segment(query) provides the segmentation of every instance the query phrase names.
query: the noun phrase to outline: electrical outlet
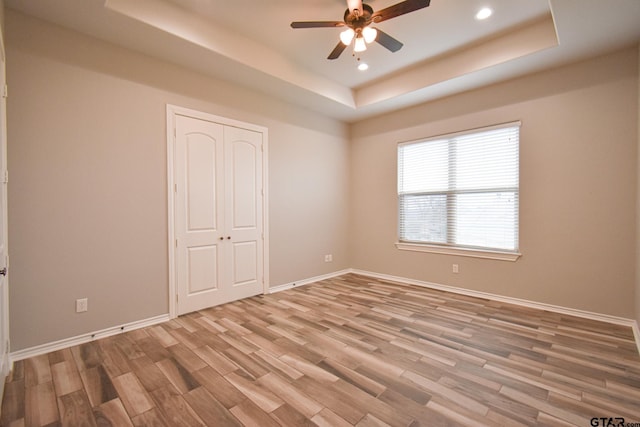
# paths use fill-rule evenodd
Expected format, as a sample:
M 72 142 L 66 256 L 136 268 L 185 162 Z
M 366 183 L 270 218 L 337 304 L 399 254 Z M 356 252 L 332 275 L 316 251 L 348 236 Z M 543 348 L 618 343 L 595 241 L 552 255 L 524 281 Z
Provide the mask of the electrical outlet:
M 77 299 L 76 302 L 76 311 L 77 313 L 84 312 L 88 311 L 88 298 L 85 298 L 81 299 Z
M 452 264 L 452 272 L 456 274 L 459 273 L 459 265 L 457 264 Z
M 332 262 L 333 258 L 332 259 L 332 254 L 328 254 L 326 255 L 325 256 L 325 262 Z

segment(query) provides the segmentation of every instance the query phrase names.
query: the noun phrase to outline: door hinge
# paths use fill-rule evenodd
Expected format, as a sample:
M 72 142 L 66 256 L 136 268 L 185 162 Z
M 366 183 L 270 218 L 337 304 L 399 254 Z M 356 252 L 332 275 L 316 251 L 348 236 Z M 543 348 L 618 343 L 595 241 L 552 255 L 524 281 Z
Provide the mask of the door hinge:
M 6 83 L 3 88 L 3 92 L 2 94 L 3 98 L 8 98 L 8 86 Z
M 175 246 L 177 249 L 178 245 L 178 239 L 175 239 Z
M 8 170 L 5 170 L 4 173 L 3 179 L 3 183 L 7 184 L 9 179 L 8 176 Z
M 177 193 L 177 184 L 174 184 L 174 192 Z

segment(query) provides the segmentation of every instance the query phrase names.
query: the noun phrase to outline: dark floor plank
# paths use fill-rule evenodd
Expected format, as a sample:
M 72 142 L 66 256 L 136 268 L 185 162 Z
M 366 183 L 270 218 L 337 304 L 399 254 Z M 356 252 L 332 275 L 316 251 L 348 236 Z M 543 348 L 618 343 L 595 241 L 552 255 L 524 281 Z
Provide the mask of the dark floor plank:
M 60 418 L 62 425 L 70 427 L 97 427 L 89 401 L 85 392 L 79 390 L 64 395 L 58 398 L 58 403 Z
M 94 416 L 98 427 L 133 427 L 133 424 L 126 411 L 122 403 L 119 399 L 113 399 L 93 409 Z
M 26 425 L 48 425 L 58 422 L 60 418 L 58 408 L 56 396 L 53 384 L 51 381 L 39 384 L 26 389 L 25 404 L 25 421 Z
M 178 390 L 183 394 L 200 386 L 197 380 L 192 376 L 190 372 L 181 365 L 178 361 L 173 358 L 171 358 L 155 363 L 158 367 L 174 386 Z
M 272 418 L 259 407 L 249 399 L 245 399 L 244 401 L 230 409 L 231 413 L 245 426 L 276 427 L 281 427 L 279 423 Z
M 96 366 L 80 372 L 80 375 L 90 402 L 93 408 L 95 407 L 119 397 L 112 382 L 106 371 L 102 365 Z
M 158 427 L 170 427 L 167 423 L 162 415 L 158 409 L 154 407 L 154 408 L 131 419 L 132 423 L 135 427 L 145 427 L 149 426 Z
M 203 387 L 199 387 L 185 394 L 184 399 L 205 423 L 207 426 L 241 426 L 241 424 L 231 413 L 231 412 L 220 403 Z
M 8 425 L 13 422 L 25 418 L 25 397 L 26 391 L 24 381 L 24 379 L 17 379 L 7 382 L 5 385 L 2 407 L 2 411 L 0 415 L 0 419 L 1 425 Z
M 167 423 L 171 426 L 200 426 L 204 423 L 175 388 L 170 387 L 158 389 L 150 393 L 156 405 L 162 414 Z

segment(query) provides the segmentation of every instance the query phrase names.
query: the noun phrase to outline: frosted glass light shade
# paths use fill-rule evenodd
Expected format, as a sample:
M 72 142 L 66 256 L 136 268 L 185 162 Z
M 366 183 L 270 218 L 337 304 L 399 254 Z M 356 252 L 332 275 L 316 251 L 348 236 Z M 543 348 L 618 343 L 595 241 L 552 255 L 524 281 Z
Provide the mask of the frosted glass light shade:
M 350 28 L 348 28 L 340 33 L 340 39 L 343 44 L 347 46 L 351 43 L 355 34 L 354 30 Z
M 374 28 L 370 27 L 366 27 L 362 30 L 362 34 L 364 39 L 366 43 L 371 43 L 376 40 L 377 34 L 377 30 Z
M 357 37 L 355 41 L 354 50 L 356 52 L 361 52 L 366 50 L 367 49 L 365 41 L 363 37 Z

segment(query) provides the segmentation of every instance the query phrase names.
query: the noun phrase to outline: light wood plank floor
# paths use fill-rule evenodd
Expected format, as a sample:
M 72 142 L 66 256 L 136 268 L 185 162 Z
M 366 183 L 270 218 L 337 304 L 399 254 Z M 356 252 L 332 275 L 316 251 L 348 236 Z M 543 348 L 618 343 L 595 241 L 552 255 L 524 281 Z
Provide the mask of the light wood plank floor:
M 592 417 L 623 417 L 626 423 L 640 423 L 640 361 L 630 328 L 353 275 L 348 275 L 276 294 L 256 297 L 189 314 L 163 324 L 137 330 L 15 363 L 14 369 L 6 385 L 1 418 L 2 426 L 189 426 L 196 425 L 223 426 L 353 426 L 517 426 L 521 425 L 590 426 Z

